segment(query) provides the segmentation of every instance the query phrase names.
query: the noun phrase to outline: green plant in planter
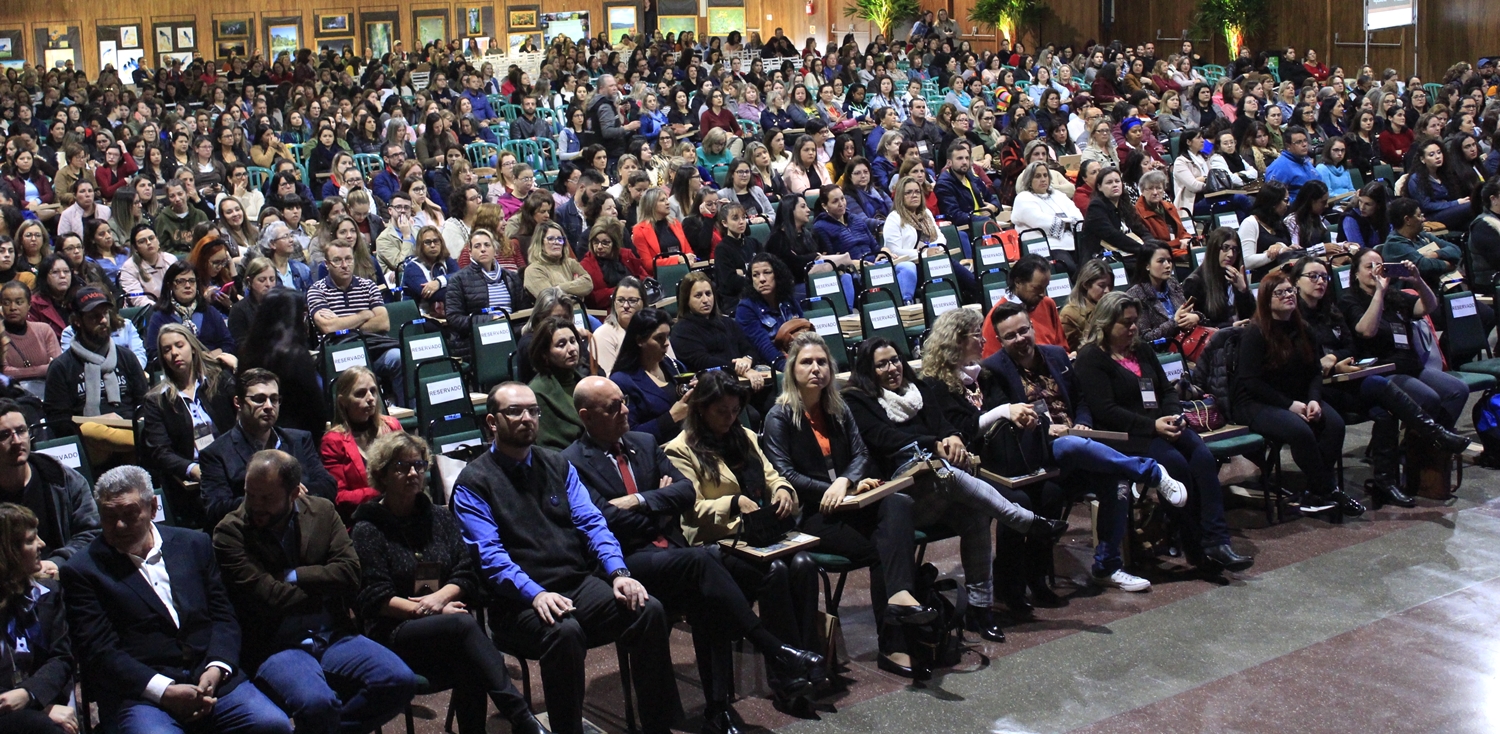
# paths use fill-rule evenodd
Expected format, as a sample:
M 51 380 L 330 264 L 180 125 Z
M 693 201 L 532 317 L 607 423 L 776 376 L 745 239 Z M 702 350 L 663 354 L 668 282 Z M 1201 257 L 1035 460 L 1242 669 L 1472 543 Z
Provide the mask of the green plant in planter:
M 1237 53 L 1245 36 L 1256 33 L 1265 27 L 1270 14 L 1270 0 L 1200 0 L 1194 19 L 1194 31 L 1209 36 L 1220 35 L 1225 41 L 1231 57 Z
M 1039 22 L 1048 10 L 1042 0 L 978 0 L 969 12 L 968 20 L 994 27 L 1002 37 L 1014 41 L 1017 28 L 1025 24 Z
M 853 4 L 846 5 L 842 13 L 847 17 L 854 17 L 874 23 L 882 35 L 891 40 L 891 31 L 896 24 L 903 21 L 917 19 L 921 10 L 918 0 L 854 0 Z

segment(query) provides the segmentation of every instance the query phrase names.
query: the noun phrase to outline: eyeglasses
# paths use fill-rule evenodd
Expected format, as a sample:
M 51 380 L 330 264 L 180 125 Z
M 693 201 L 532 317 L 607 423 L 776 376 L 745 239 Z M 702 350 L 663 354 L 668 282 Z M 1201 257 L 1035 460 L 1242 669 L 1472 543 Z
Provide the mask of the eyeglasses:
M 397 460 L 392 465 L 392 469 L 398 473 L 407 473 L 414 469 L 420 472 L 424 472 L 429 468 L 430 462 L 423 460 Z
M 282 397 L 278 394 L 267 394 L 261 393 L 259 394 L 246 395 L 245 399 L 252 404 L 259 405 L 263 405 L 268 401 L 273 405 L 280 405 L 282 401 Z
M 439 244 L 441 240 L 433 238 L 425 239 L 420 244 L 424 246 L 428 245 Z
M 30 434 L 30 429 L 28 425 L 23 425 L 15 429 L 0 431 L 0 443 L 8 443 L 14 439 L 19 438 L 27 438 Z
M 1296 294 L 1296 289 L 1292 287 L 1286 287 L 1282 288 L 1278 288 L 1272 292 L 1272 296 L 1276 298 L 1281 298 L 1294 297 Z
M 198 281 L 195 277 L 180 277 L 173 280 L 174 286 L 182 286 L 197 285 Z
M 541 408 L 537 405 L 529 406 L 511 406 L 498 410 L 499 413 L 512 420 L 519 419 L 523 417 L 539 418 L 541 414 Z
M 1309 279 L 1315 282 L 1326 282 L 1330 281 L 1330 277 L 1325 273 L 1303 273 L 1300 277 Z
M 548 244 L 566 244 L 566 238 L 560 237 L 548 236 L 543 240 Z

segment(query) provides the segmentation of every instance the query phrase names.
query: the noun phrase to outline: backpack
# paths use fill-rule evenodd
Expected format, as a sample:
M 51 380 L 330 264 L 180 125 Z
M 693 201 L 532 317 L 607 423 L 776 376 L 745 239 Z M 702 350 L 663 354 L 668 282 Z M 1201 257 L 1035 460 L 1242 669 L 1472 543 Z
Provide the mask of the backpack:
M 1190 383 L 1213 397 L 1221 414 L 1227 418 L 1232 415 L 1231 395 L 1238 361 L 1238 351 L 1244 327 L 1227 327 L 1214 332 L 1191 373 Z
M 918 571 L 915 583 L 914 594 L 920 603 L 937 611 L 937 619 L 914 638 L 911 647 L 914 665 L 932 668 L 956 666 L 961 660 L 963 651 L 963 609 L 960 605 L 966 606 L 966 594 L 962 593 L 957 581 L 952 578 L 939 578 L 938 568 L 931 563 L 924 563 Z
M 1490 468 L 1500 468 L 1500 388 L 1493 387 L 1486 390 L 1471 410 L 1471 419 L 1483 447 L 1483 452 L 1476 462 L 1478 465 Z

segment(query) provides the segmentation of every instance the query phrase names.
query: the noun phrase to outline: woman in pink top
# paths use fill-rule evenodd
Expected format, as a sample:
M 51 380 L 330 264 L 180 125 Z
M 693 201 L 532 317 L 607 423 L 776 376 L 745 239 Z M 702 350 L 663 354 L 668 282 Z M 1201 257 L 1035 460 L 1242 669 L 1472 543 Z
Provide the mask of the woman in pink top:
M 335 384 L 335 415 L 332 427 L 322 438 L 321 457 L 325 467 L 337 482 L 336 505 L 346 524 L 350 523 L 353 512 L 358 505 L 379 498 L 379 492 L 371 487 L 365 465 L 365 451 L 382 435 L 403 430 L 396 419 L 383 414 L 381 396 L 374 373 L 363 367 L 353 367 L 340 374 Z

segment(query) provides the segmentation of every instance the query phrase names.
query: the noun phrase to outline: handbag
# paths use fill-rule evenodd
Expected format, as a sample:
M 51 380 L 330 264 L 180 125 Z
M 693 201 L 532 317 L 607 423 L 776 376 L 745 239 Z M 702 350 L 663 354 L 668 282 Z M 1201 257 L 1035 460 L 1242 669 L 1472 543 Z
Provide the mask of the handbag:
M 1206 179 L 1205 186 L 1202 192 L 1204 194 L 1211 194 L 1236 188 L 1228 172 L 1220 169 L 1210 169 Z
M 1168 344 L 1169 351 L 1180 353 L 1187 362 L 1196 363 L 1203 353 L 1216 329 L 1209 327 L 1198 325 L 1188 332 L 1179 331 Z
M 1053 463 L 1050 441 L 1046 440 L 1045 430 L 1022 430 L 1009 420 L 1001 420 L 992 425 L 983 436 L 980 456 L 982 465 L 1004 476 L 1025 476 L 1042 470 Z
M 1224 427 L 1227 422 L 1215 400 L 1214 396 L 1210 394 L 1200 399 L 1184 401 L 1182 405 L 1183 417 L 1195 432 L 1202 433 L 1213 431 Z
M 742 514 L 739 529 L 736 535 L 736 539 L 756 548 L 769 546 L 779 541 L 786 531 L 772 509 L 763 507 L 754 511 Z

